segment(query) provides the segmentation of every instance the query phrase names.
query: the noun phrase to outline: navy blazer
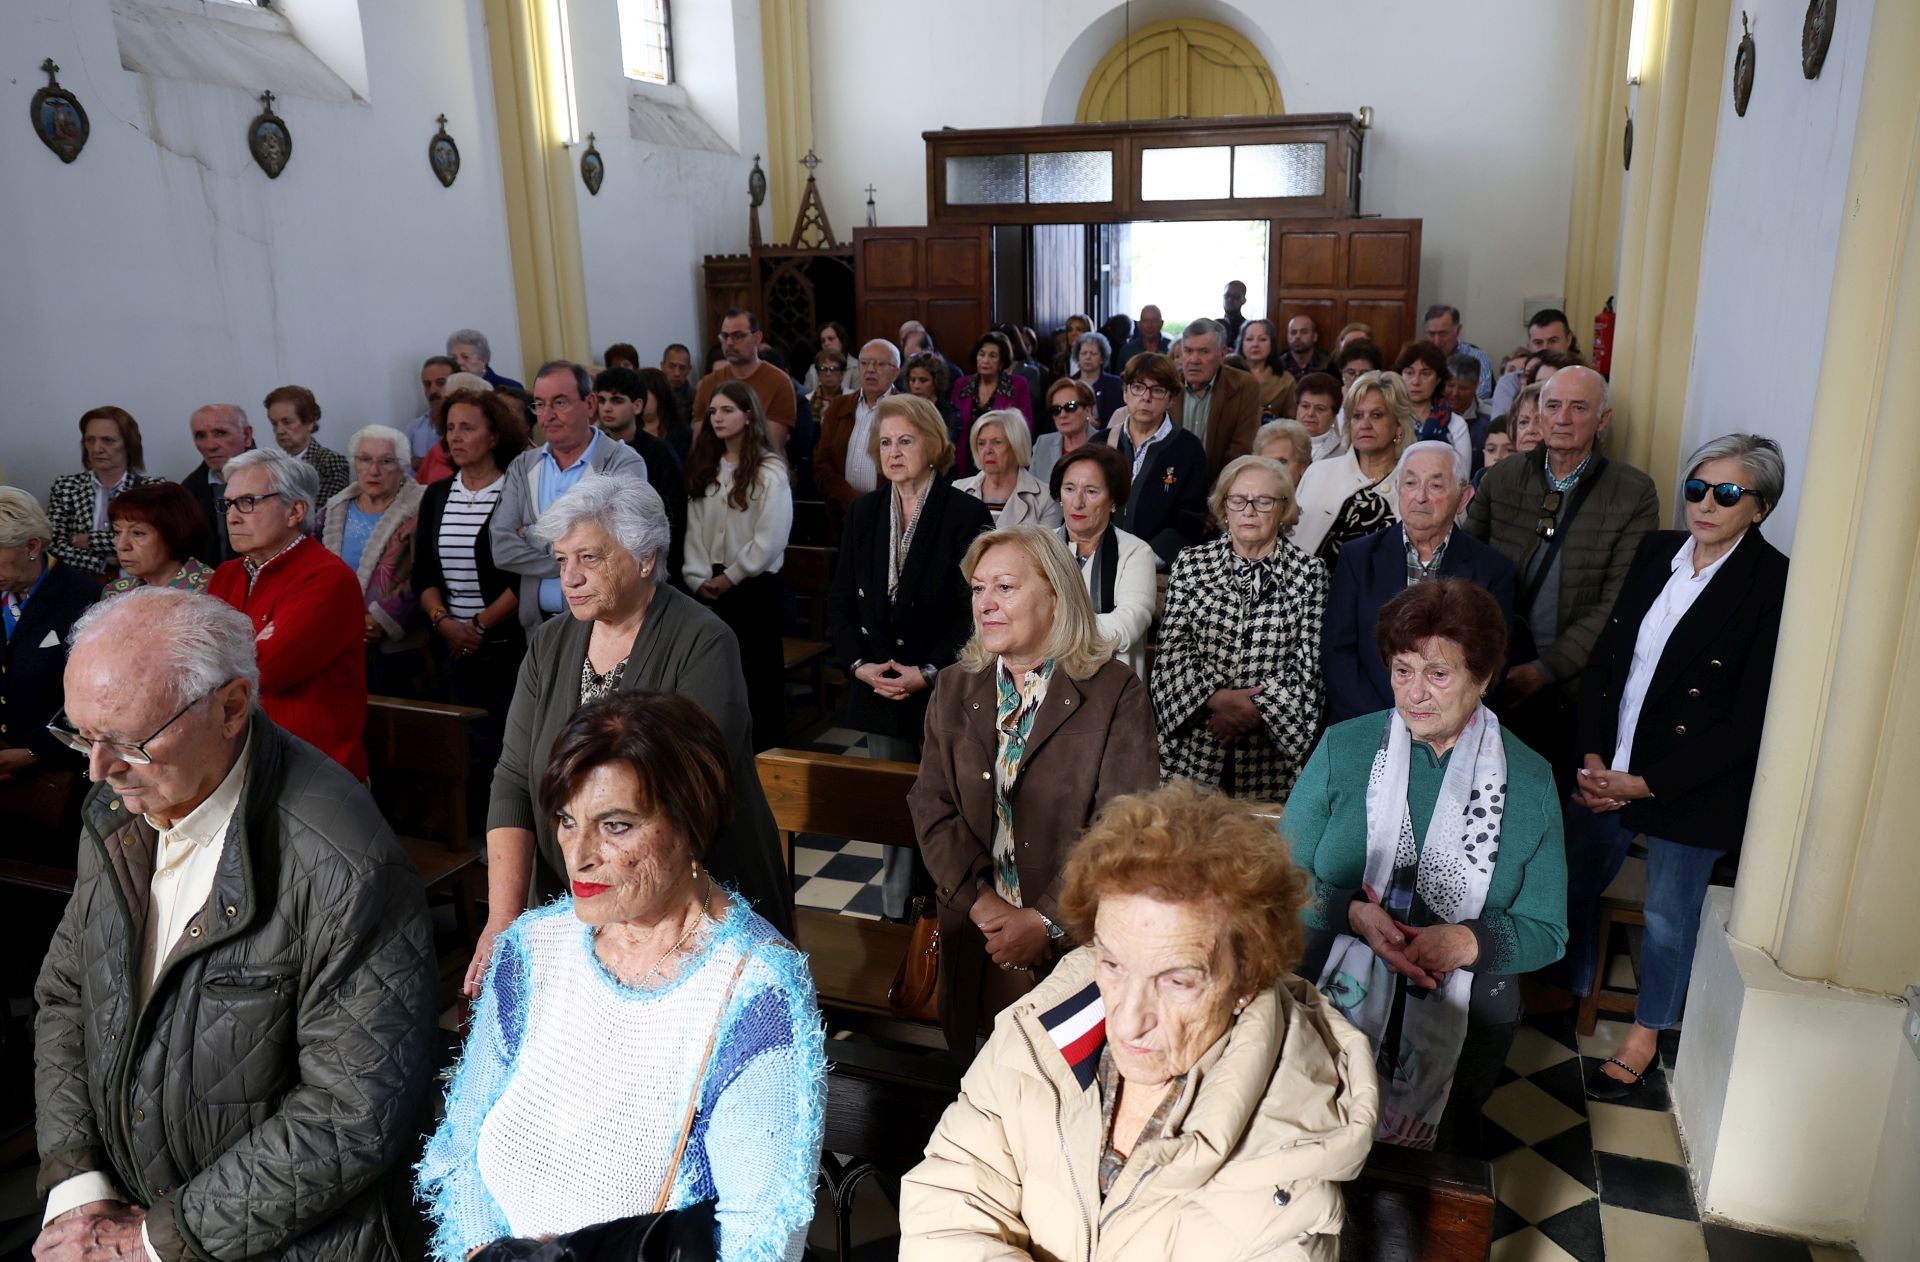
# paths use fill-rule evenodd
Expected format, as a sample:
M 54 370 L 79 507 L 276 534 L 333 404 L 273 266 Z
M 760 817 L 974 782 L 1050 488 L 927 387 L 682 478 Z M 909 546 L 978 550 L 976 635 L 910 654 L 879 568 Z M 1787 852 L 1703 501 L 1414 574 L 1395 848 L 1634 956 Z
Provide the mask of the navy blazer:
M 1207 497 L 1212 486 L 1205 450 L 1199 439 L 1176 423 L 1168 436 L 1150 445 L 1127 501 L 1115 516 L 1118 526 L 1149 543 L 1162 569 L 1169 568 L 1182 548 L 1201 542 L 1207 535 L 1208 517 Z M 1094 441 L 1112 442 L 1112 428 L 1097 435 Z M 1125 425 L 1124 417 L 1115 424 Z M 1125 456 L 1125 449 L 1114 445 Z
M 0 745 L 29 748 L 47 769 L 78 765 L 78 760 L 44 729 L 63 707 L 68 642 L 73 624 L 101 595 L 100 580 L 75 566 L 54 563 L 23 607 L 13 635 L 0 645 Z
M 1645 779 L 1654 796 L 1623 807 L 1622 823 L 1635 832 L 1714 850 L 1736 849 L 1743 838 L 1762 733 L 1789 569 L 1787 558 L 1762 537 L 1756 525 L 1739 544 L 1671 632 L 1657 662 L 1636 727 L 1627 770 Z M 1687 538 L 1683 531 L 1658 531 L 1644 538 L 1580 681 L 1578 721 L 1580 755 L 1593 753 L 1610 765 L 1617 742 L 1619 710 L 1642 622 L 1670 578 L 1672 560 Z
M 1399 523 L 1344 545 L 1334 571 L 1321 636 L 1322 669 L 1330 707 L 1330 722 L 1337 723 L 1394 706 L 1389 676 L 1375 644 L 1375 631 L 1382 606 L 1407 587 L 1404 530 Z M 1443 577 L 1468 579 L 1488 589 L 1498 602 L 1511 630 L 1516 586 L 1516 568 L 1505 556 L 1456 527 L 1448 538 L 1439 569 Z

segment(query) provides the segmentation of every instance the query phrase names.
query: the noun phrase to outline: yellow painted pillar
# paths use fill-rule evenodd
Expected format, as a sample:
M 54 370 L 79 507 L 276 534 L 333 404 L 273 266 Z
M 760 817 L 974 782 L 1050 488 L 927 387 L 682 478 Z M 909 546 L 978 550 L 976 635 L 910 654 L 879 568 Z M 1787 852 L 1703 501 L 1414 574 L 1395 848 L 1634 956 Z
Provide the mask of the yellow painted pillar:
M 579 148 L 566 145 L 567 114 L 558 5 L 568 0 L 485 0 L 485 4 L 517 313 L 527 373 L 546 360 L 559 358 L 591 362 L 576 186 Z
M 762 40 L 768 133 L 768 154 L 765 169 L 769 184 L 768 241 L 787 243 L 804 191 L 806 172 L 799 162 L 812 148 L 814 141 L 808 0 L 761 0 Z
M 1617 450 L 1630 464 L 1649 472 L 1669 506 L 1684 452 L 1680 451 L 1712 158 L 1724 77 L 1722 73 L 1731 0 L 1639 0 L 1651 6 L 1636 115 L 1634 170 L 1628 174 L 1628 200 L 1617 287 L 1619 321 L 1612 370 Z
M 1913 213 L 1920 180 L 1920 80 L 1910 69 L 1920 57 L 1920 4 L 1879 4 L 1875 8 L 1815 404 L 1816 441 L 1811 445 L 1759 771 L 1730 927 L 1733 937 L 1771 952 L 1790 975 L 1893 993 L 1920 973 L 1920 869 L 1911 839 L 1920 799 L 1913 763 L 1920 754 L 1920 669 L 1914 658 L 1920 628 L 1920 499 L 1911 488 L 1920 448 L 1920 219 Z
M 1628 92 L 1626 62 L 1632 19 L 1632 0 L 1596 0 L 1591 7 L 1587 38 L 1589 52 L 1584 91 L 1585 104 L 1576 152 L 1565 283 L 1565 309 L 1576 331 L 1588 328 L 1609 295 L 1613 294 L 1618 250 L 1624 121 Z

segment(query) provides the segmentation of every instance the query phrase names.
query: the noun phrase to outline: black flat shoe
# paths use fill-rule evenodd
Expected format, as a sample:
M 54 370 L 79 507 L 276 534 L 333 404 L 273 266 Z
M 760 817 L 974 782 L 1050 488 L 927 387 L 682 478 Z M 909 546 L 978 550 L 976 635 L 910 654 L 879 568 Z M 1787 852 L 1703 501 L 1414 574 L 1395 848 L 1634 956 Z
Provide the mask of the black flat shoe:
M 1610 1058 L 1595 1067 L 1588 1076 L 1585 1086 L 1587 1097 L 1604 1102 L 1618 1101 L 1629 1097 L 1637 1092 L 1646 1084 L 1646 1073 L 1642 1071 L 1636 1072 L 1617 1058 Z M 1632 1081 L 1622 1081 L 1606 1073 L 1605 1068 L 1607 1064 L 1615 1065 L 1631 1076 Z

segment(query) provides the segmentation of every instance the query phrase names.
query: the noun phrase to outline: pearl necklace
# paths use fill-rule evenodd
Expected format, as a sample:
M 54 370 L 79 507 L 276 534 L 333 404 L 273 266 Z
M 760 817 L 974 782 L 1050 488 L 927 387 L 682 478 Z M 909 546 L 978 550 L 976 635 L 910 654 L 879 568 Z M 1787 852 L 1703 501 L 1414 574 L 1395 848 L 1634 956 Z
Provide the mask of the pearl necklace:
M 648 983 L 654 979 L 666 962 L 682 948 L 695 931 L 711 918 L 706 909 L 711 896 L 712 880 L 709 872 L 699 907 L 699 915 L 687 929 L 676 943 L 660 956 L 653 966 L 631 987 L 636 990 L 644 990 Z

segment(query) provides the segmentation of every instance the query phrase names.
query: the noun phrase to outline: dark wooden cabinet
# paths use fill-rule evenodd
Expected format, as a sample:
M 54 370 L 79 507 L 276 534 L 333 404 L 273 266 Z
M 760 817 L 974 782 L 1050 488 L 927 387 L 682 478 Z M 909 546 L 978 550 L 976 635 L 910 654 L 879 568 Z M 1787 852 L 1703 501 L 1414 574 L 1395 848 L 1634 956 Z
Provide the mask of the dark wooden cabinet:
M 1269 314 L 1281 327 L 1296 314 L 1309 315 L 1319 327 L 1323 346 L 1329 346 L 1340 328 L 1350 322 L 1367 322 L 1389 360 L 1408 342 L 1419 335 L 1418 288 L 1422 221 L 1415 219 L 1273 220 L 1269 249 Z
M 960 353 L 992 323 L 992 249 L 989 228 L 960 226 L 933 228 L 860 228 L 853 232 L 857 335 L 861 342 L 875 337 L 897 342 L 900 324 L 918 319 L 931 332 L 935 345 L 951 357 Z

